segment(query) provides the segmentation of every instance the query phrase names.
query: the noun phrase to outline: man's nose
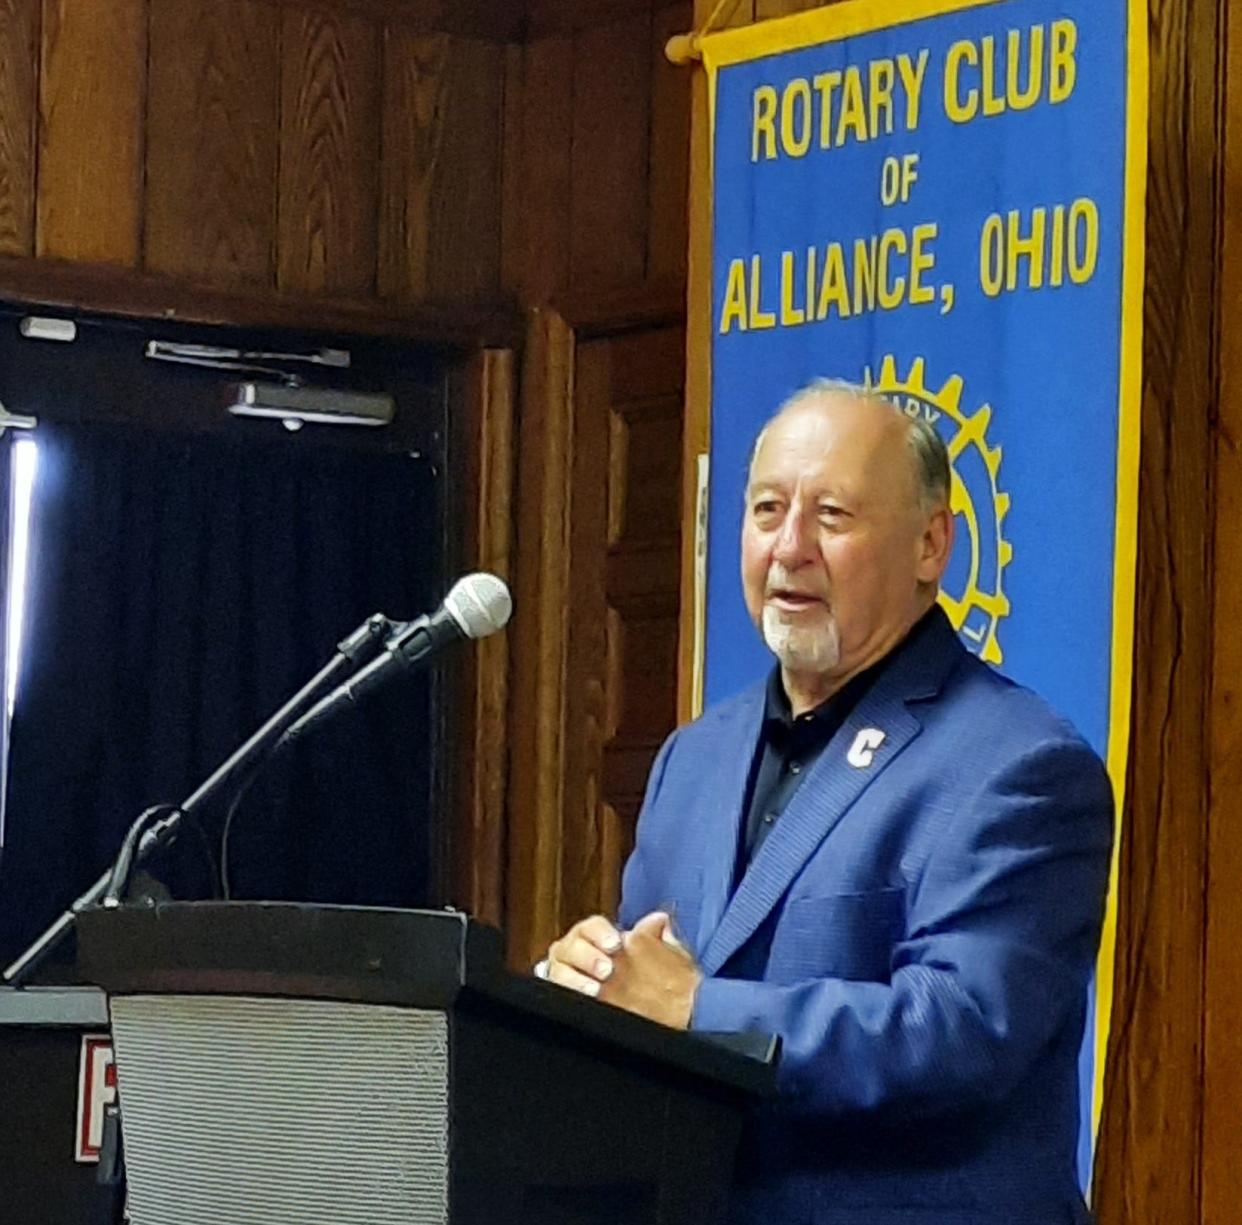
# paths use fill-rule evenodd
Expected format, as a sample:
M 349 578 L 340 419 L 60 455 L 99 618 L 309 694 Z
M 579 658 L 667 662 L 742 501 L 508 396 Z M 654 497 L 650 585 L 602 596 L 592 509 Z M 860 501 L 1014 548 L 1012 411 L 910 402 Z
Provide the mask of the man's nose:
M 795 504 L 785 516 L 773 547 L 773 554 L 776 560 L 787 566 L 795 565 L 805 560 L 813 550 L 813 533 L 805 515 L 800 507 Z

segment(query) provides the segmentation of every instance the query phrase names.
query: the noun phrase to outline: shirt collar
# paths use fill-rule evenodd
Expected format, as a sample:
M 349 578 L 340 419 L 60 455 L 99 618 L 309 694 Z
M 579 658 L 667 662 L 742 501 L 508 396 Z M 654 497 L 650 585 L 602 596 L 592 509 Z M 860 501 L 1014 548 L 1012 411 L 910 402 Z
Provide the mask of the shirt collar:
M 768 678 L 765 696 L 764 725 L 776 724 L 787 730 L 795 725 L 816 724 L 829 720 L 839 708 L 851 709 L 897 658 L 914 644 L 942 614 L 937 603 L 924 613 L 905 636 L 883 657 L 848 681 L 842 688 L 818 705 L 794 719 L 791 705 L 782 683 L 779 662 L 773 669 Z

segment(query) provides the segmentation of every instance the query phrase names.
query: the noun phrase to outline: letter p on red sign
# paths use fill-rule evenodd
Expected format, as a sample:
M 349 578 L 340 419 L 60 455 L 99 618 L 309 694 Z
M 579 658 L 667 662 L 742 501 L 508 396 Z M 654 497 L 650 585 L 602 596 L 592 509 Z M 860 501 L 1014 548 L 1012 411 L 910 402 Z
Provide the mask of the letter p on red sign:
M 110 1034 L 84 1034 L 81 1040 L 75 1145 L 75 1160 L 80 1163 L 95 1163 L 99 1162 L 105 1112 L 106 1108 L 117 1100 L 116 1073 L 112 1040 Z

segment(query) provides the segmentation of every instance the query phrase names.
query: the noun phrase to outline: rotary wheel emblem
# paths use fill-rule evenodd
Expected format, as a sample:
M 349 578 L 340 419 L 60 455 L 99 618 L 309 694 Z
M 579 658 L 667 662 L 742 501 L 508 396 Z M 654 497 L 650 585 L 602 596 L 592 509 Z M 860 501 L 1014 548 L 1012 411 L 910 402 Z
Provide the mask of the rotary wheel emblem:
M 999 664 L 1004 660 L 998 634 L 1000 623 L 1010 612 L 1010 603 L 1003 590 L 1003 571 L 1012 558 L 1012 547 L 1003 537 L 1003 524 L 1010 506 L 1010 496 L 1001 490 L 998 480 L 1002 456 L 1001 447 L 988 445 L 987 431 L 993 411 L 986 403 L 967 417 L 961 406 L 963 379 L 953 374 L 935 391 L 926 386 L 924 360 L 916 358 L 904 379 L 898 376 L 895 358 L 890 354 L 883 358 L 877 375 L 868 367 L 863 384 L 888 398 L 909 415 L 931 421 L 947 445 L 951 466 L 950 508 L 957 522 L 957 544 L 942 583 L 940 602 L 955 628 L 972 651 L 991 664 Z

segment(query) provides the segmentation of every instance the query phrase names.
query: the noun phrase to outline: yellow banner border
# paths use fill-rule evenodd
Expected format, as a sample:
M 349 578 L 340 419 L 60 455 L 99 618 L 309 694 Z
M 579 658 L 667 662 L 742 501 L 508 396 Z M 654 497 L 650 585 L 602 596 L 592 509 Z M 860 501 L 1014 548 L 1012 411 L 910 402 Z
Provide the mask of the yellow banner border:
M 969 9 L 1003 4 L 1005 0 L 891 0 L 883 4 L 873 0 L 845 0 L 837 3 L 741 27 L 727 29 L 704 35 L 700 45 L 704 66 L 710 74 L 721 68 L 773 55 L 804 49 L 821 44 Z
M 1113 998 L 1116 944 L 1119 849 L 1131 723 L 1137 553 L 1137 521 L 1142 385 L 1142 322 L 1145 279 L 1145 224 L 1148 112 L 1147 0 L 1127 0 L 1126 121 L 1123 203 L 1123 249 L 1117 457 L 1107 767 L 1115 794 L 1118 818 L 1102 936 L 1097 962 L 1092 1119 L 1097 1132 L 1103 1104 L 1104 1077 Z M 700 47 L 708 81 L 710 196 L 713 201 L 717 72 L 722 68 L 964 10 L 1004 4 L 1003 0 L 846 0 L 840 3 L 703 36 Z M 696 643 L 695 674 L 702 677 L 702 641 Z M 710 345 L 704 361 L 710 366 Z
M 1148 130 L 1148 89 L 1149 67 L 1147 0 L 1127 0 L 1126 148 L 1124 165 L 1122 299 L 1115 523 L 1109 739 L 1106 763 L 1114 791 L 1118 816 L 1105 918 L 1097 967 L 1095 1074 L 1092 1118 L 1097 1131 L 1103 1104 L 1104 1074 L 1114 989 L 1121 815 L 1124 809 L 1132 708 L 1138 525 L 1137 521 L 1143 372 L 1143 313 L 1145 286 L 1145 230 Z

